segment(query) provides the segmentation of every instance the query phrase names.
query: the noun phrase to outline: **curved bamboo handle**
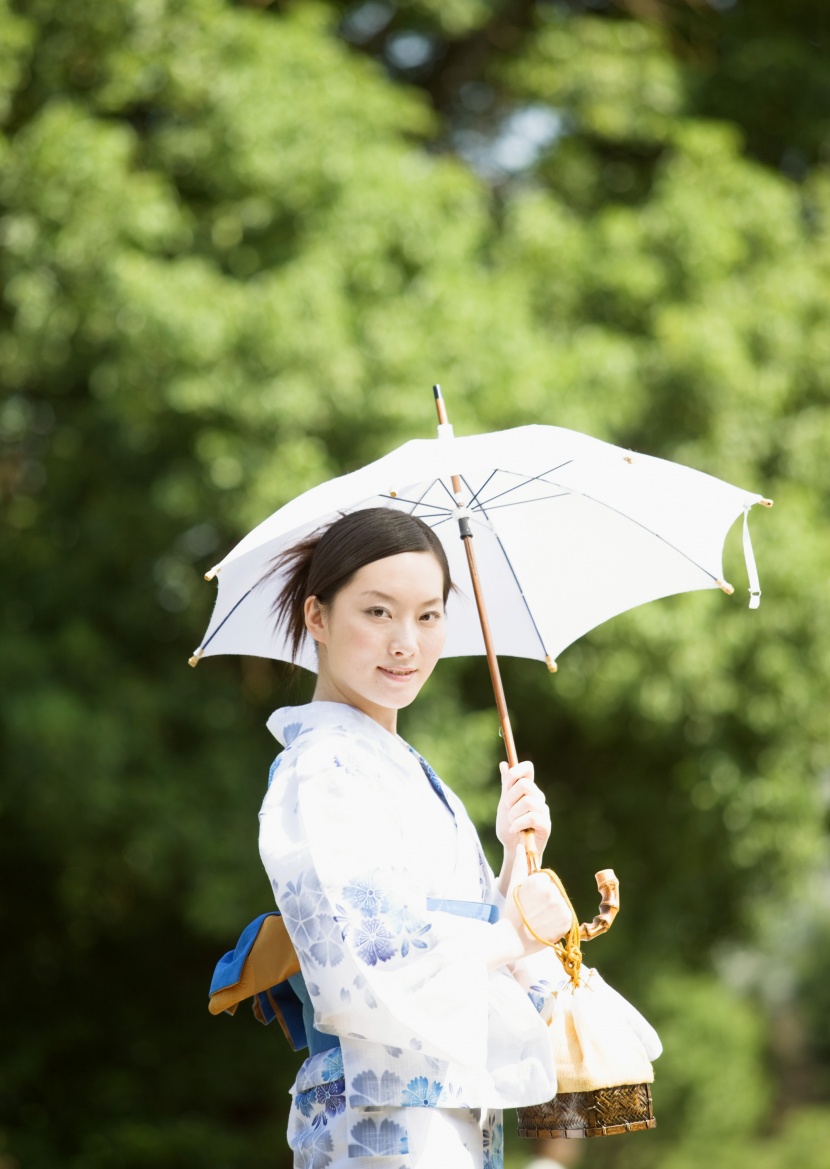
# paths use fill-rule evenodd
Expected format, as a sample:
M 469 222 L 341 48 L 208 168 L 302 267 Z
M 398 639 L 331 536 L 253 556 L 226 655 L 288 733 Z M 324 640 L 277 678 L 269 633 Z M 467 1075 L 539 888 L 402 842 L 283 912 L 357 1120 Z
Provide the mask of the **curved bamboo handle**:
M 595 874 L 596 883 L 602 898 L 598 913 L 590 924 L 582 923 L 579 928 L 579 936 L 582 941 L 590 940 L 607 931 L 612 924 L 620 907 L 619 884 L 613 869 L 605 869 Z
M 579 986 L 582 957 L 580 942 L 589 940 L 607 931 L 610 927 L 619 909 L 619 883 L 612 869 L 602 870 L 594 875 L 602 897 L 599 912 L 592 923 L 579 925 L 571 903 L 559 877 L 552 869 L 538 870 L 549 878 L 558 888 L 572 914 L 572 924 L 564 941 L 544 938 L 533 929 L 524 912 L 519 894 L 521 884 L 514 888 L 513 897 L 523 924 L 532 937 L 555 951 L 574 987 Z

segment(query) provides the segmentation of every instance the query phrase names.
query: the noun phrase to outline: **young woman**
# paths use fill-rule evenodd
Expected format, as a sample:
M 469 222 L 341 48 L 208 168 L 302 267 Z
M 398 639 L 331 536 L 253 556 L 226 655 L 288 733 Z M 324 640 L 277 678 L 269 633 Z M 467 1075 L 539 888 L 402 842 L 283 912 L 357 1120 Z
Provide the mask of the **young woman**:
M 536 934 L 556 940 L 568 930 L 571 914 L 556 888 L 543 876 L 527 880 L 521 831 L 531 828 L 540 855 L 550 835 L 550 817 L 529 763 L 503 769 L 495 829 L 505 852 L 500 877 L 494 878 L 463 804 L 396 732 L 397 712 L 415 700 L 444 648 L 445 603 L 452 585 L 441 542 L 422 521 L 396 510 L 370 509 L 345 516 L 283 556 L 274 574 L 282 583 L 274 609 L 296 653 L 307 636 L 317 644 L 318 680 L 311 704 L 276 711 L 267 725 L 282 745 L 260 815 L 260 852 L 302 969 L 291 983 L 302 1000 L 310 1053 L 294 1084 L 288 1136 L 297 1168 L 325 1169 L 501 1169 L 501 1108 L 548 1101 L 557 1086 L 546 1028 L 528 994 L 527 958 L 544 948 L 523 925 L 513 903 L 512 886 L 523 879 L 522 904 Z

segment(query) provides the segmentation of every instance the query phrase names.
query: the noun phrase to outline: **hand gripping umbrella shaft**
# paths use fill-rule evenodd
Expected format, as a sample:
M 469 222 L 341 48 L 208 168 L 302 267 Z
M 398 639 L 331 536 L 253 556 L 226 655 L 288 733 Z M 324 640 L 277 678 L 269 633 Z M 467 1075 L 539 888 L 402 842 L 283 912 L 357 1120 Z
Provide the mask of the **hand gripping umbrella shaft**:
M 463 542 L 484 642 L 488 666 L 509 766 L 513 767 L 518 763 L 518 759 L 497 657 L 494 647 L 473 545 L 473 534 L 467 517 L 463 515 L 458 518 L 460 536 Z M 596 874 L 597 885 L 602 897 L 600 908 L 592 923 L 579 925 L 578 938 L 587 941 L 610 928 L 619 907 L 619 885 L 613 870 L 603 870 Z M 538 856 L 534 848 L 534 831 L 526 828 L 523 833 L 529 875 L 540 870 Z M 439 424 L 443 426 L 449 425 L 446 409 L 440 386 L 436 384 L 433 388 Z M 462 485 L 459 477 L 453 474 L 451 481 L 458 505 L 462 506 Z M 557 877 L 555 883 L 562 887 Z

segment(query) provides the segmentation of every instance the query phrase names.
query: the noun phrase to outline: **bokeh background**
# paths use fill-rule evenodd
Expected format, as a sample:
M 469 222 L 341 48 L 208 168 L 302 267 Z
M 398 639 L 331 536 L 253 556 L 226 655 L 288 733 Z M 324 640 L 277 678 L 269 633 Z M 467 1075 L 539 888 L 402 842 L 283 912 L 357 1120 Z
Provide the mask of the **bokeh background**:
M 827 842 L 830 643 L 830 11 L 825 0 L 294 0 L 0 0 L 0 489 L 2 496 L 0 891 L 3 945 L 0 1038 L 0 1169 L 286 1169 L 287 1091 L 301 1057 L 247 1013 L 212 1019 L 205 1008 L 212 965 L 271 898 L 256 850 L 257 812 L 275 747 L 263 724 L 272 707 L 307 696 L 309 681 L 261 659 L 213 659 L 188 670 L 214 598 L 201 576 L 252 525 L 300 491 L 434 429 L 431 382 L 442 382 L 457 434 L 538 421 L 562 425 L 700 468 L 776 499 L 775 510 L 751 517 L 765 598 L 749 613 L 738 532 L 730 536 L 725 570 L 737 593 L 706 592 L 656 603 L 607 624 L 564 653 L 555 679 L 538 663 L 503 663 L 520 753 L 534 759 L 554 813 L 553 860 L 584 918 L 597 911 L 593 871 L 612 864 L 622 880 L 623 910 L 611 935 L 592 944 L 588 959 L 659 1026 L 667 1050 L 656 1068 L 656 1132 L 584 1144 L 584 1169 L 826 1169 L 830 1139 L 830 927 Z M 483 662 L 446 662 L 400 727 L 468 801 L 491 848 L 499 740 Z M 522 1166 L 530 1152 L 510 1134 L 507 1165 Z

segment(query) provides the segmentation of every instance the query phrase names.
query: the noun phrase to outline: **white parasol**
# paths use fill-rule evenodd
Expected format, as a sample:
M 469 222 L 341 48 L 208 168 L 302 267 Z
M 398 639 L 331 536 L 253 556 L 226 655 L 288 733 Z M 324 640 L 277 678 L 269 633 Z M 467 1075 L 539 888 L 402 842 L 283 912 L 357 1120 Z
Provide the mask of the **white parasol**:
M 480 575 L 484 585 L 495 654 L 540 659 L 554 669 L 557 655 L 592 628 L 632 607 L 677 593 L 710 588 L 734 591 L 723 578 L 722 551 L 728 529 L 742 515 L 751 607 L 756 608 L 761 594 L 746 519 L 754 504 L 772 505 L 763 497 L 679 464 L 632 452 L 580 433 L 552 426 L 534 425 L 458 438 L 444 421 L 435 439 L 412 440 L 365 467 L 315 487 L 283 506 L 247 535 L 206 577 L 218 579 L 218 598 L 204 639 L 190 660 L 193 665 L 203 656 L 231 653 L 291 660 L 287 639 L 276 631 L 271 609 L 280 581 L 261 582 L 279 552 L 348 511 L 380 506 L 402 509 L 422 518 L 442 538 L 459 592 L 449 596 L 445 657 L 486 652 L 476 607 L 465 590 L 464 553 L 457 520 L 474 535 Z M 310 639 L 302 648 L 298 663 L 314 671 L 316 660 Z

